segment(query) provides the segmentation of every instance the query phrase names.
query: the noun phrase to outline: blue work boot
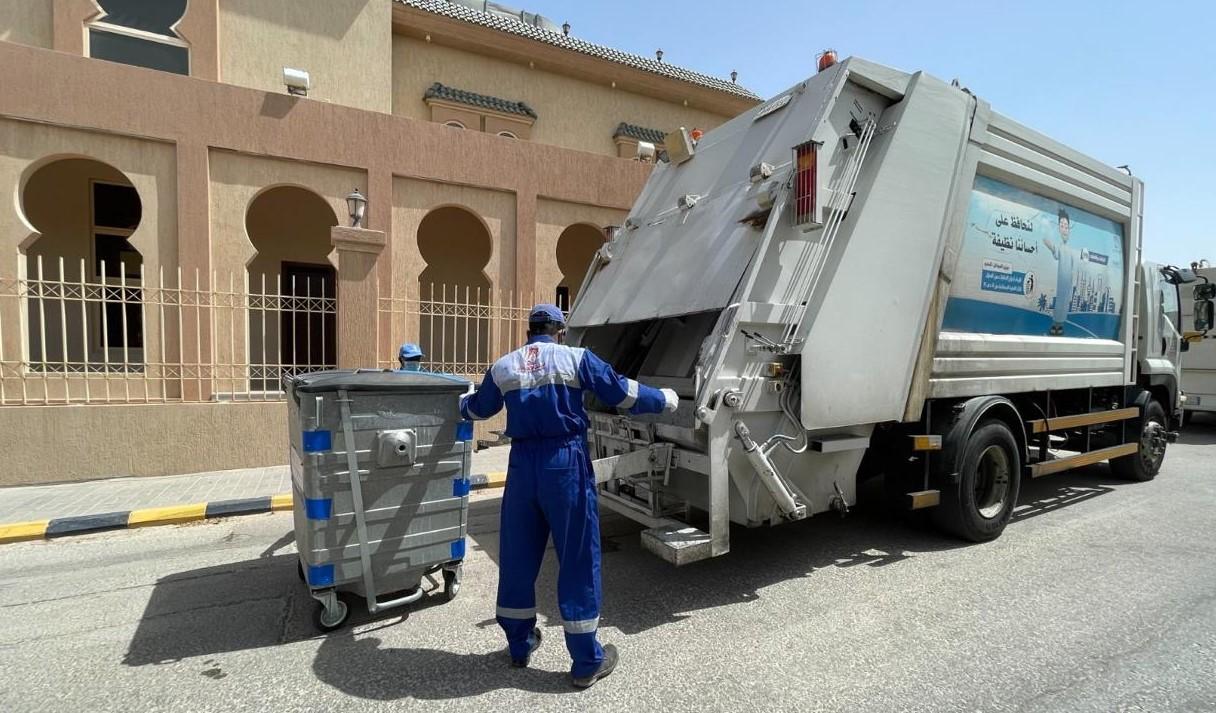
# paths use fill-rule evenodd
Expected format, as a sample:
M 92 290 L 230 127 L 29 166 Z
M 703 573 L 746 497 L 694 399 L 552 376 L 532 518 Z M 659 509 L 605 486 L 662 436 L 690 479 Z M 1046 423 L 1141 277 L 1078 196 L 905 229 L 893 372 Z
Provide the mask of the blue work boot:
M 603 645 L 604 656 L 599 668 L 593 673 L 584 677 L 574 677 L 572 680 L 574 686 L 581 689 L 585 689 L 594 685 L 598 680 L 607 676 L 612 673 L 617 664 L 619 659 L 619 655 L 615 646 L 611 644 Z
M 524 668 L 529 665 L 531 656 L 539 647 L 542 641 L 542 634 L 540 628 L 534 628 L 528 639 L 529 648 L 527 654 L 521 659 L 512 658 L 511 663 L 512 667 L 519 668 Z

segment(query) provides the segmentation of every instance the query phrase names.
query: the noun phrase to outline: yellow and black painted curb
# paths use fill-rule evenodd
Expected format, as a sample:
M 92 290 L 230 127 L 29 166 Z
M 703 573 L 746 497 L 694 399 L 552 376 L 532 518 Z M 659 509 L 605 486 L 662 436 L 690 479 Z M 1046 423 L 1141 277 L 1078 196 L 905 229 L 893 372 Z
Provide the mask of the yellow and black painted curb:
M 291 492 L 276 495 L 124 511 L 13 523 L 0 523 L 0 544 L 55 538 L 120 529 L 176 524 L 207 519 L 289 510 L 294 506 Z M 501 488 L 505 485 L 506 472 L 492 472 L 470 476 L 471 489 Z

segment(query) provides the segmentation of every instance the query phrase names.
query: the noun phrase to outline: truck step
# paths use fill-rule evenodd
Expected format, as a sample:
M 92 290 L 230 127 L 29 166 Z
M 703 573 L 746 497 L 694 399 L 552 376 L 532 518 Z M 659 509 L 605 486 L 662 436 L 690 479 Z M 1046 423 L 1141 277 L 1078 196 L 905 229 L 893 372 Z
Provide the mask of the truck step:
M 1028 467 L 1030 476 L 1036 478 L 1084 466 L 1119 457 L 1133 454 L 1139 451 L 1139 443 L 1129 443 L 1079 454 L 1032 464 Z
M 644 530 L 641 534 L 641 541 L 644 549 L 674 565 L 680 566 L 712 557 L 711 540 L 709 533 L 693 527 L 680 524 L 673 524 Z
M 1134 407 L 1057 417 L 1050 419 L 1038 419 L 1026 421 L 1033 434 L 1038 434 L 1052 430 L 1060 430 L 1107 423 L 1136 418 L 1140 415 L 1140 410 Z

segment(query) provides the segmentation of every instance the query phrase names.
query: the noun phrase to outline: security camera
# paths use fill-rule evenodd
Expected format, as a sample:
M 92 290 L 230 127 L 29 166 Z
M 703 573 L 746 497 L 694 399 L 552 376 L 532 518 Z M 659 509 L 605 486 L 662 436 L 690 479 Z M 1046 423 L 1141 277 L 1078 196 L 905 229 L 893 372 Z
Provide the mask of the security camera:
M 656 158 L 656 147 L 652 142 L 640 141 L 637 144 L 637 160 L 644 162 L 653 163 Z
M 283 80 L 289 94 L 300 96 L 306 96 L 310 86 L 310 74 L 306 71 L 287 67 L 283 67 Z

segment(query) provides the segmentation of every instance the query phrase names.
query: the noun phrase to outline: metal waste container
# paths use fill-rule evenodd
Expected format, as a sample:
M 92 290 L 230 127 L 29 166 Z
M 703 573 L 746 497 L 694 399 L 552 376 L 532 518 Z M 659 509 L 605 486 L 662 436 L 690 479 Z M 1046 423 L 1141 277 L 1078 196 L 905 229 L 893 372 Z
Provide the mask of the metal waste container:
M 446 597 L 452 600 L 458 592 L 467 531 L 472 424 L 459 417 L 459 397 L 471 386 L 466 380 L 442 374 L 369 370 L 337 370 L 311 373 L 284 379 L 288 405 L 295 536 L 300 558 L 300 571 L 319 607 L 314 622 L 325 632 L 342 626 L 350 610 L 338 593 L 349 592 L 365 597 L 370 613 L 408 604 L 422 598 L 421 578 L 442 570 Z M 387 600 L 379 598 L 391 592 L 397 595 Z

